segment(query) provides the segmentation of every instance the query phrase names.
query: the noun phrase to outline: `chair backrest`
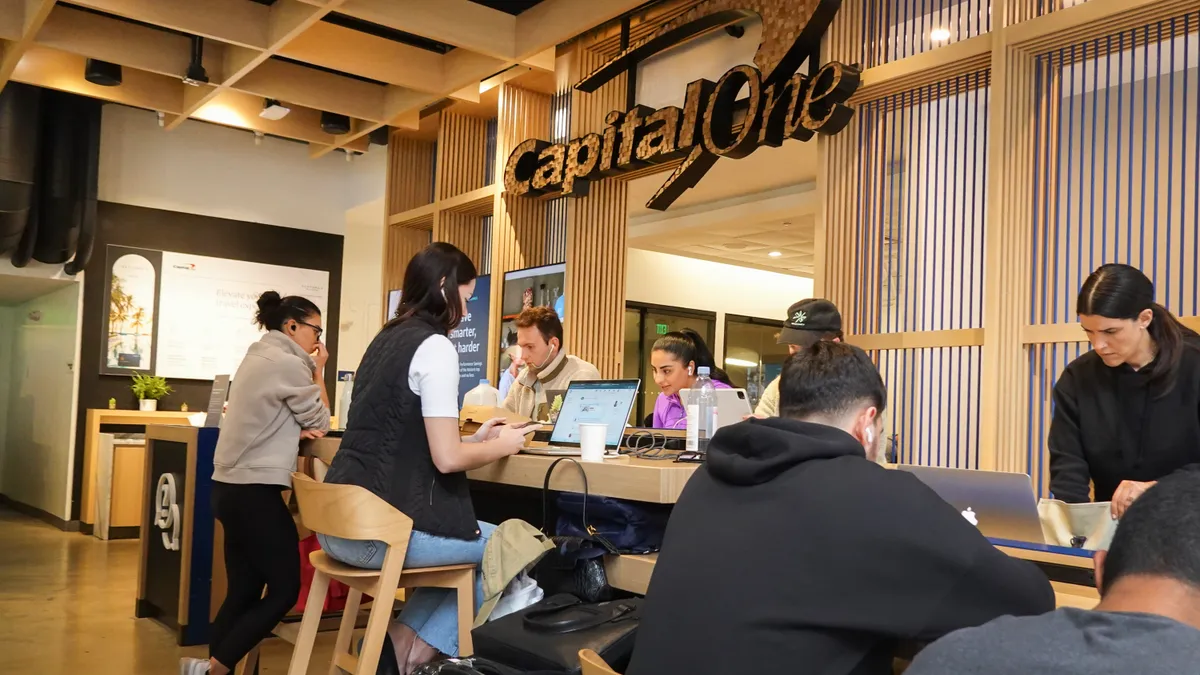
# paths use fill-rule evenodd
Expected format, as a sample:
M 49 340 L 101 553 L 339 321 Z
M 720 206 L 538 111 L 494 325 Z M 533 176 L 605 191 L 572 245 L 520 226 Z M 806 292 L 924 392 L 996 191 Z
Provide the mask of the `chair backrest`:
M 581 667 L 581 671 L 582 675 L 618 675 L 594 650 L 585 649 L 580 651 L 578 655 Z
M 414 524 L 410 518 L 368 490 L 358 486 L 322 483 L 295 471 L 292 475 L 295 495 L 300 511 L 301 521 L 305 527 L 317 533 L 353 540 L 379 540 L 391 545 L 407 545 Z

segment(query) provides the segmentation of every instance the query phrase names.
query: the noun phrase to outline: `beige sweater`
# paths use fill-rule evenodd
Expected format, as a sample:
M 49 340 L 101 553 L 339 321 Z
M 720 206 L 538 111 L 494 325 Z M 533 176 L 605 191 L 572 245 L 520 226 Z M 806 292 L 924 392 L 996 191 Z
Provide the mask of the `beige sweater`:
M 572 381 L 601 379 L 599 371 L 591 364 L 576 357 L 560 352 L 542 370 L 534 370 L 528 366 L 522 369 L 507 394 L 504 405 L 507 410 L 534 420 L 541 404 L 549 405 L 546 394 L 547 390 L 566 390 Z
M 771 417 L 778 417 L 779 391 L 779 376 L 767 385 L 754 411 L 756 415 Z

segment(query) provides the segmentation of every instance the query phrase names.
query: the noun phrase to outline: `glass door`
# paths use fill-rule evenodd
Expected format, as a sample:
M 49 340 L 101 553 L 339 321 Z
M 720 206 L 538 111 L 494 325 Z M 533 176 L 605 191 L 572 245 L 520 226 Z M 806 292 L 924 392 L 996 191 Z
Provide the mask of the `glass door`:
M 626 309 L 624 377 L 641 379 L 641 387 L 634 409 L 631 422 L 634 426 L 648 426 L 660 389 L 654 384 L 650 361 L 650 356 L 655 341 L 665 334 L 689 328 L 703 336 L 711 349 L 715 338 L 716 313 L 638 303 L 627 303 Z
M 745 388 L 752 407 L 756 407 L 766 385 L 779 376 L 784 362 L 789 355 L 787 345 L 777 344 L 780 327 L 780 321 L 732 315 L 726 315 L 725 330 L 724 369 L 736 387 Z

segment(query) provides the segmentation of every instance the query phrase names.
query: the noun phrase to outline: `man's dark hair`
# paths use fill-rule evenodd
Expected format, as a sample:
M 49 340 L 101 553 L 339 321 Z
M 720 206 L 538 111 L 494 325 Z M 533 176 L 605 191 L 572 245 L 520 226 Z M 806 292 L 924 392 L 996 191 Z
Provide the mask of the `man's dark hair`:
M 819 416 L 835 418 L 864 403 L 874 407 L 882 413 L 886 405 L 886 389 L 876 366 L 863 350 L 848 344 L 828 341 L 818 341 L 792 355 L 785 363 L 780 380 L 780 415 L 785 418 L 804 419 Z
M 519 314 L 515 322 L 518 328 L 536 327 L 545 342 L 549 342 L 551 338 L 558 338 L 560 351 L 563 345 L 563 326 L 556 312 L 548 307 L 538 306 L 526 309 Z
M 1122 577 L 1133 575 L 1165 577 L 1200 589 L 1200 508 L 1200 473 L 1185 472 L 1162 479 L 1137 499 L 1121 519 L 1103 566 L 1102 588 L 1105 593 Z

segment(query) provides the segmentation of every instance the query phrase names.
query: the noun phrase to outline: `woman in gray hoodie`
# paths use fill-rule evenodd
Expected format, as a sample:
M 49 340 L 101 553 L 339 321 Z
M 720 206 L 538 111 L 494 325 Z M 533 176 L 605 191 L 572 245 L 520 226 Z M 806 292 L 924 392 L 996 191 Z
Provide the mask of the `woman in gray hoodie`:
M 320 310 L 310 300 L 297 296 L 282 297 L 272 290 L 259 296 L 256 322 L 269 332 L 250 347 L 234 378 L 228 408 L 214 456 L 212 505 L 214 514 L 224 527 L 224 561 L 229 585 L 225 599 L 211 626 L 209 659 L 184 658 L 181 664 L 180 675 L 225 675 L 276 626 L 297 601 L 301 583 L 298 537 L 294 522 L 280 492 L 291 485 L 290 474 L 296 467 L 300 438 L 321 438 L 330 427 L 329 404 L 321 373 L 329 355 L 320 339 L 323 332 Z

